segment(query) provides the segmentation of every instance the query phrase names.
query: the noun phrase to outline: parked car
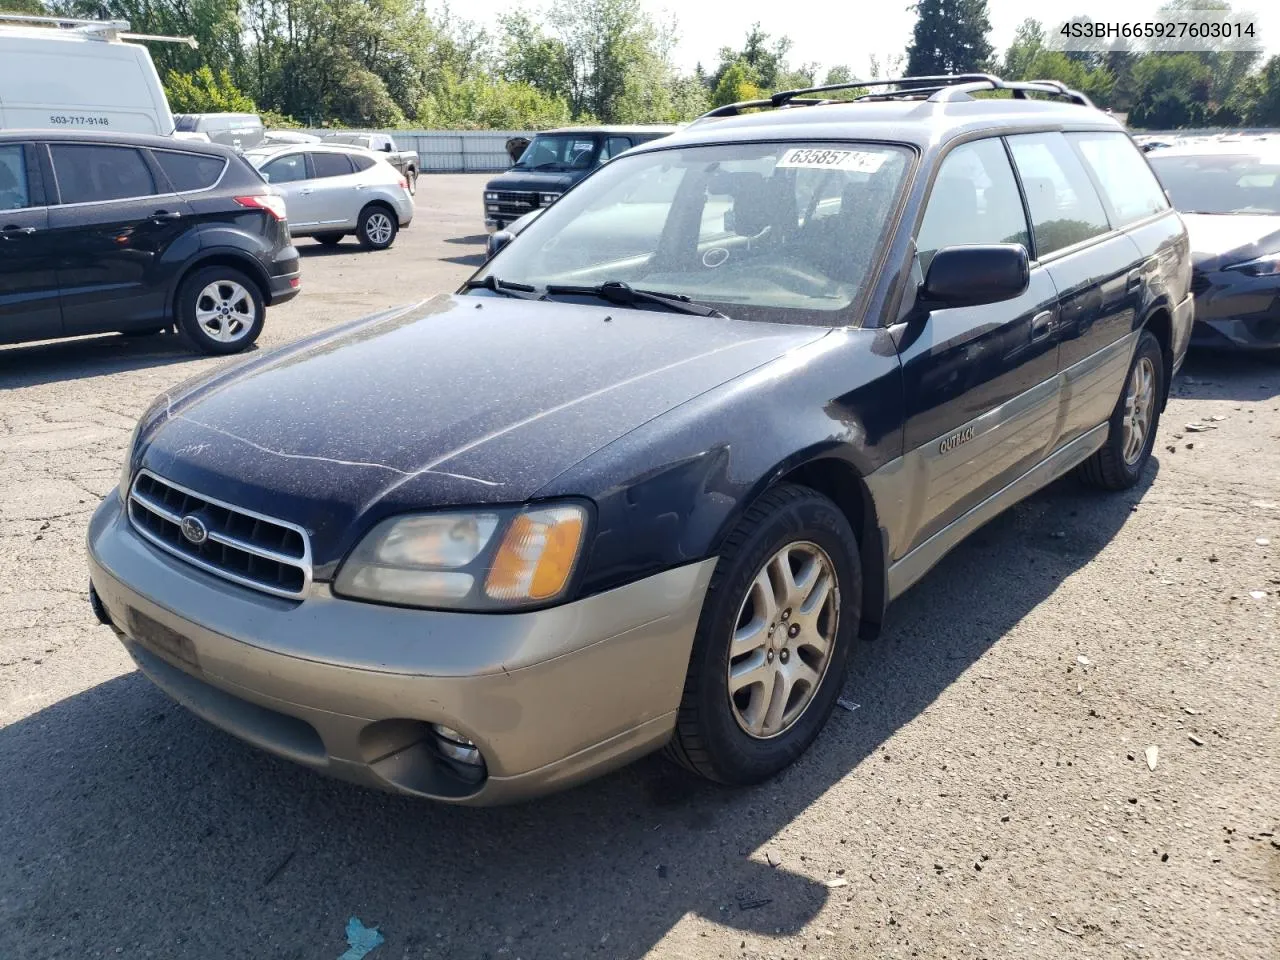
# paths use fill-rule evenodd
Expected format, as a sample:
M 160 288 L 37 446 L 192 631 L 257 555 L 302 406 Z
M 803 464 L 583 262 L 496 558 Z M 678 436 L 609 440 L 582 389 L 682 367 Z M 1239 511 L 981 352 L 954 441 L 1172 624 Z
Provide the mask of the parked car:
M 247 151 L 245 155 L 267 181 L 286 199 L 290 213 L 290 229 L 294 236 L 311 236 L 323 245 L 335 246 L 347 235 L 353 233 L 362 247 L 378 251 L 391 247 L 400 229 L 409 226 L 415 209 L 403 175 L 373 153 L 355 148 L 323 144 L 266 146 Z
M 202 353 L 223 354 L 241 351 L 258 339 L 268 306 L 288 301 L 299 293 L 298 255 L 290 238 L 284 205 L 249 165 L 228 148 L 151 136 L 67 131 L 0 132 L 0 342 L 9 343 L 118 331 L 133 334 L 155 333 L 173 325 Z
M 131 41 L 129 22 L 79 20 L 0 13 L 0 130 L 27 129 L 81 129 L 119 133 L 173 134 L 175 127 L 166 96 L 147 48 Z M 151 40 L 190 42 L 189 38 L 146 37 Z
M 400 149 L 392 137 L 386 134 L 374 133 L 340 132 L 326 134 L 326 142 L 347 144 L 359 147 L 381 155 L 405 178 L 410 194 L 416 194 L 416 185 L 420 168 L 419 154 L 415 151 Z
M 312 144 L 323 142 L 321 137 L 296 130 L 282 129 L 269 129 L 264 132 L 264 143 L 271 144 Z
M 263 122 L 258 114 L 242 113 L 205 113 L 201 114 L 176 114 L 174 118 L 177 132 L 187 134 L 204 134 L 210 142 L 218 143 L 243 151 L 260 145 L 267 138 Z
M 1197 300 L 1192 346 L 1274 351 L 1280 349 L 1280 144 L 1257 140 L 1247 143 L 1226 141 L 1173 147 L 1149 153 L 1148 158 L 1186 224 L 1189 233 L 1194 264 L 1192 288 Z
M 631 147 L 670 135 L 678 127 L 654 125 L 565 128 L 538 133 L 517 155 L 513 147 L 520 138 L 507 141 L 507 150 L 518 157 L 511 169 L 488 182 L 484 189 L 485 225 L 489 232 L 505 229 L 507 225 L 532 209 L 548 205 L 601 164 Z
M 854 645 L 875 634 L 887 607 L 968 534 L 1016 501 L 1073 469 L 1101 490 L 1133 488 L 1147 466 L 1171 378 L 1184 358 L 1192 316 L 1187 233 L 1131 139 L 1116 122 L 1061 85 L 958 78 L 905 89 L 882 81 L 882 101 L 799 105 L 806 90 L 720 109 L 671 138 L 639 147 L 603 167 L 533 221 L 455 294 L 378 315 L 171 391 L 143 415 L 118 488 L 94 514 L 88 539 L 92 602 L 150 679 L 194 711 L 254 744 L 319 770 L 418 796 L 482 805 L 560 788 L 664 746 L 676 761 L 714 781 L 749 784 L 779 772 L 811 745 L 841 694 Z M 1031 91 L 1068 102 L 1016 99 Z M 1014 99 L 973 96 L 1008 88 Z

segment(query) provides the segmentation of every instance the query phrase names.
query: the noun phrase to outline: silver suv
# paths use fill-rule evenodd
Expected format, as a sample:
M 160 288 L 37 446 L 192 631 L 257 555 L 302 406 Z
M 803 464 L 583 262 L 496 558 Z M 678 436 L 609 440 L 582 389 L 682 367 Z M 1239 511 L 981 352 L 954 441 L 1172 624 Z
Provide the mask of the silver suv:
M 286 144 L 247 150 L 244 155 L 286 201 L 291 233 L 296 237 L 313 237 L 325 246 L 337 245 L 346 235 L 354 233 L 363 248 L 377 250 L 390 248 L 400 228 L 409 226 L 415 209 L 404 176 L 373 152 L 354 148 L 313 144 Z

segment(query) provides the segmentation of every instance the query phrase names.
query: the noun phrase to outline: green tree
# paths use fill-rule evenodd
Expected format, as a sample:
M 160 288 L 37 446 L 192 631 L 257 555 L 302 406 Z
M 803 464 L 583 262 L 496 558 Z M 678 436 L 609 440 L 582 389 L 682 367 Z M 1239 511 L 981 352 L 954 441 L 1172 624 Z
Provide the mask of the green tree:
M 735 62 L 725 70 L 711 95 L 711 104 L 717 107 L 739 102 L 760 99 L 764 93 L 754 82 L 756 74 L 748 65 L 742 62 Z
M 1205 123 L 1206 107 L 1213 81 L 1209 67 L 1195 53 L 1150 53 L 1142 56 L 1134 65 L 1135 101 L 1129 115 L 1130 125 L 1147 129 L 1169 129 Z
M 1258 126 L 1280 127 L 1280 56 L 1272 56 L 1250 80 L 1247 102 L 1243 110 L 1245 120 L 1249 125 Z
M 919 0 L 912 8 L 917 14 L 912 41 L 907 50 L 907 76 L 919 76 L 973 72 L 985 67 L 993 51 L 987 37 L 991 28 L 986 0 Z
M 255 102 L 236 87 L 228 71 L 224 69 L 216 73 L 207 64 L 190 73 L 169 72 L 164 83 L 166 96 L 172 111 L 183 113 L 256 112 Z
M 1034 18 L 1027 18 L 1016 28 L 1013 40 L 1007 49 L 1000 64 L 1000 73 L 1003 78 L 1011 80 L 1024 80 L 1033 78 L 1032 65 L 1036 58 L 1046 48 L 1046 40 L 1043 27 L 1040 21 Z
M 719 87 L 726 73 L 737 64 L 747 71 L 747 82 L 762 90 L 775 90 L 781 88 L 789 71 L 786 58 L 793 42 L 785 36 L 775 40 L 761 29 L 758 22 L 749 30 L 741 50 L 736 50 L 730 47 L 722 47 L 719 52 L 719 63 L 711 78 L 712 89 Z

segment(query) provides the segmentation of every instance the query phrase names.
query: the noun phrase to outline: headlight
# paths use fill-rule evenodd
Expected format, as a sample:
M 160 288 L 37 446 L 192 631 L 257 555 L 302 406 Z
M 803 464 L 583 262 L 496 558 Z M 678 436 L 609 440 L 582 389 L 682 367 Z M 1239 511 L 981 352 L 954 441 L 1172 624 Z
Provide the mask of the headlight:
M 144 417 L 138 420 L 134 427 L 127 444 L 117 491 L 122 502 L 127 504 L 130 485 L 132 478 L 132 462 L 134 450 L 139 436 Z
M 1241 272 L 1251 276 L 1264 277 L 1280 275 L 1280 250 L 1252 260 L 1228 266 L 1223 269 Z
M 541 194 L 541 203 L 544 205 L 548 205 L 555 202 L 559 198 L 560 194 L 552 193 Z
M 484 197 L 485 201 L 495 201 L 499 199 L 498 193 L 494 192 L 485 192 Z
M 333 586 L 336 594 L 365 600 L 419 607 L 489 611 L 549 603 L 562 597 L 569 587 L 585 541 L 588 513 L 582 504 L 554 504 L 488 511 L 446 512 L 393 517 L 378 524 L 365 536 L 341 566 Z

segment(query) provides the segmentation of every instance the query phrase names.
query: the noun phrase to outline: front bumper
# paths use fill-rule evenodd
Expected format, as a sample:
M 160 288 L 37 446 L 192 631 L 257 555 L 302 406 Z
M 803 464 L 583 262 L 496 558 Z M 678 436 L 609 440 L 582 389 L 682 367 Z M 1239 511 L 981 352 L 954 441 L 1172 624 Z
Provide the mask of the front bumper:
M 486 232 L 491 234 L 506 228 L 508 221 L 500 218 L 486 217 L 485 222 L 485 226 Z
M 1199 280 L 1203 287 L 1196 296 L 1196 319 L 1192 340 L 1192 346 L 1254 350 L 1280 350 L 1280 277 L 1251 277 L 1238 271 L 1225 270 L 1204 273 Z
M 673 730 L 694 632 L 715 559 L 687 565 L 575 603 L 533 612 L 496 615 L 418 611 L 340 599 L 321 583 L 301 603 L 270 597 L 210 575 L 151 547 L 133 531 L 116 495 L 99 507 L 90 524 L 88 547 L 92 594 L 142 671 L 171 696 L 214 724 L 264 749 L 327 773 L 371 786 L 446 801 L 479 805 L 513 801 L 566 787 L 662 746 Z M 448 725 L 476 743 L 486 763 L 483 782 L 462 780 L 434 749 L 430 723 Z

